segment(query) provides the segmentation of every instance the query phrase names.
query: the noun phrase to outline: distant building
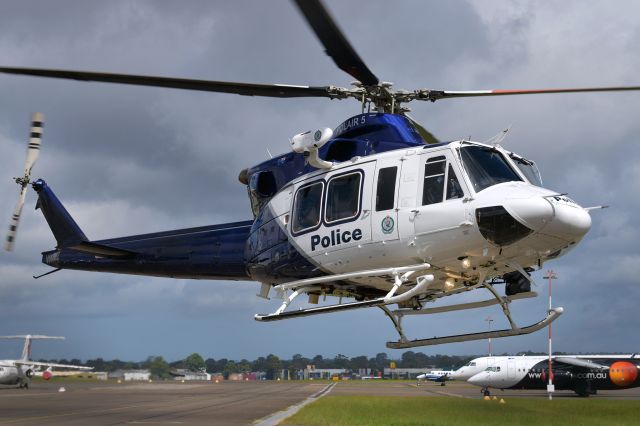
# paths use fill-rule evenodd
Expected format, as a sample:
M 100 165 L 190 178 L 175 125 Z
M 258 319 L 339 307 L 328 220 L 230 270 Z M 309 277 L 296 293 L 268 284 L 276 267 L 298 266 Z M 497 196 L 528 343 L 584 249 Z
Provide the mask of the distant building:
M 339 376 L 343 375 L 347 373 L 347 369 L 318 369 L 311 367 L 313 366 L 308 366 L 303 373 L 305 380 L 314 379 L 329 379 L 334 376 Z
M 150 378 L 150 370 L 117 370 L 110 373 L 109 376 L 110 379 L 120 379 L 126 381 L 148 381 Z
M 211 375 L 205 372 L 194 372 L 187 369 L 176 369 L 170 373 L 174 376 L 175 380 L 196 381 L 211 381 Z
M 419 368 L 384 368 L 383 376 L 386 378 L 395 379 L 416 379 L 417 375 L 423 374 L 430 371 L 439 370 L 430 366 Z

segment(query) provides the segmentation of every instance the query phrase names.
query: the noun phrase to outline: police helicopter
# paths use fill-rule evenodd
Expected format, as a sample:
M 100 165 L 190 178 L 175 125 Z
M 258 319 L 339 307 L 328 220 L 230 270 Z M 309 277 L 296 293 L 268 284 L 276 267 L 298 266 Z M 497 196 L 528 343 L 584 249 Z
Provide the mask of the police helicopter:
M 14 180 L 22 187 L 5 246 L 8 251 L 13 246 L 28 184 L 38 193 L 37 207 L 42 211 L 57 241 L 56 249 L 42 253 L 42 261 L 56 270 L 67 269 L 192 279 L 255 281 L 261 283 L 258 297 L 269 298 L 273 293 L 283 301 L 275 312 L 255 315 L 256 320 L 265 322 L 377 306 L 391 320 L 400 338 L 386 345 L 392 349 L 529 334 L 544 327 L 562 315 L 562 308 L 551 309 L 543 320 L 527 326 L 517 326 L 511 315 L 510 302 L 537 296 L 531 289 L 531 272 L 574 248 L 591 228 L 590 210 L 602 206 L 583 208 L 565 194 L 545 188 L 535 162 L 500 146 L 503 135 L 484 143 L 467 140 L 440 142 L 407 114 L 409 102 L 485 96 L 640 90 L 640 86 L 572 88 L 566 89 L 457 91 L 424 89 L 396 91 L 390 83 L 380 81 L 357 54 L 320 0 L 295 0 L 297 6 L 336 65 L 357 80 L 352 87 L 259 84 L 50 69 L 0 67 L 2 73 L 282 98 L 317 97 L 341 100 L 351 98 L 360 102 L 360 113 L 332 128 L 320 128 L 295 135 L 290 141 L 291 151 L 240 171 L 239 178 L 249 195 L 253 218 L 244 221 L 92 241 L 83 232 L 44 180 L 31 181 L 31 170 L 39 151 L 44 117 L 34 117 L 24 175 Z M 486 307 L 499 304 L 511 327 L 501 330 L 411 340 L 405 334 L 401 323 L 404 317 Z M 441 304 L 443 299 L 482 288 L 491 297 L 477 302 Z M 313 307 L 293 309 L 291 303 L 303 295 Z M 320 304 L 327 297 L 337 298 L 336 303 Z M 495 287 L 504 283 L 503 296 Z

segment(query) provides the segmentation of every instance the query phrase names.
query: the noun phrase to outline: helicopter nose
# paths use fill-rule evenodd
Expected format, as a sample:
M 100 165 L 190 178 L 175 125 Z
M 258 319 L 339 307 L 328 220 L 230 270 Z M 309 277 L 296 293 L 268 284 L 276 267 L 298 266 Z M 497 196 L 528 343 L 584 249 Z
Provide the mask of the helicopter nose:
M 589 213 L 575 202 L 565 197 L 548 197 L 550 203 L 553 207 L 554 211 L 554 216 L 551 222 L 545 228 L 543 232 L 563 238 L 573 242 L 579 240 L 590 230 L 591 224 L 591 217 Z
M 536 196 L 520 199 L 511 199 L 505 206 L 511 215 L 517 220 L 531 230 L 565 239 L 572 242 L 579 240 L 588 232 L 591 226 L 591 218 L 588 212 L 572 200 L 565 196 L 555 195 L 553 196 Z

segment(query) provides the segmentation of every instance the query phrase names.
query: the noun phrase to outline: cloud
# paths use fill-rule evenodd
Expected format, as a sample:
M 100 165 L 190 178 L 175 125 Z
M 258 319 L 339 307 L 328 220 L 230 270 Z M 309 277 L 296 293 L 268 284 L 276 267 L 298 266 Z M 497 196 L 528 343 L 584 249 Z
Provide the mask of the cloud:
M 246 219 L 251 217 L 246 191 L 236 178 L 241 169 L 267 159 L 267 148 L 274 154 L 288 151 L 290 136 L 317 126 L 333 127 L 360 110 L 357 102 L 319 99 L 272 99 L 10 76 L 0 76 L 0 215 L 8 221 L 17 196 L 17 187 L 8 180 L 22 169 L 30 112 L 43 110 L 47 116 L 42 152 L 34 173 L 45 178 L 90 238 L 103 238 Z M 361 311 L 268 324 L 255 323 L 253 313 L 273 311 L 279 303 L 255 298 L 256 283 L 191 281 L 65 271 L 35 281 L 30 276 L 47 270 L 39 255 L 56 244 L 39 212 L 33 212 L 34 193 L 27 200 L 15 253 L 0 253 L 0 333 L 45 332 L 69 335 L 65 344 L 39 346 L 44 354 L 86 357 L 100 356 L 139 359 L 155 352 L 171 358 L 197 349 L 207 356 L 249 358 L 270 353 L 316 355 L 389 352 L 383 342 L 394 339 L 394 329 L 378 311 Z M 512 123 L 513 127 L 503 145 L 538 162 L 546 185 L 569 195 L 584 205 L 611 204 L 608 210 L 592 212 L 593 230 L 572 253 L 547 265 L 558 270 L 557 301 L 568 309 L 557 323 L 559 351 L 634 350 L 632 342 L 621 342 L 617 329 L 633 334 L 629 320 L 639 295 L 632 268 L 637 261 L 640 154 L 637 93 L 619 93 L 445 100 L 412 105 L 413 115 L 444 141 L 470 136 L 484 141 Z M 328 2 L 329 8 L 362 58 L 382 80 L 395 82 L 396 87 L 458 90 L 636 84 L 640 56 L 633 54 L 640 38 L 635 19 L 639 12 L 637 2 L 559 2 L 407 1 L 392 5 L 380 0 L 372 2 Z M 248 82 L 348 86 L 352 78 L 338 70 L 290 2 L 127 1 L 95 2 L 67 0 L 54 3 L 27 1 L 5 4 L 0 20 L 0 55 L 3 65 L 81 69 Z M 484 329 L 488 313 L 497 318 L 494 327 L 506 326 L 497 308 L 407 321 L 412 338 Z M 546 337 L 540 334 L 493 342 L 499 351 L 544 350 Z M 546 310 L 546 299 L 514 302 L 514 313 L 522 324 L 539 320 Z M 423 349 L 429 353 L 484 353 L 486 341 Z M 538 273 L 539 293 L 547 287 Z

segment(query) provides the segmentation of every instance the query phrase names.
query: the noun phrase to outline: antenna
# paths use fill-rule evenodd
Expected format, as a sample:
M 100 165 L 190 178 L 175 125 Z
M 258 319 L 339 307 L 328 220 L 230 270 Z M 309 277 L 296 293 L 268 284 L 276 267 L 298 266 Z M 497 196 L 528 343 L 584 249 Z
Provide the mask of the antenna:
M 506 137 L 512 126 L 511 123 L 509 126 L 496 135 L 492 137 L 486 141 L 484 143 L 488 145 L 498 145 L 502 143 L 502 142 Z
M 488 352 L 489 356 L 492 356 L 492 341 L 490 336 L 488 339 Z M 494 320 L 490 317 L 492 316 L 487 316 L 484 321 L 488 322 L 489 326 L 489 332 L 491 332 L 491 324 Z

